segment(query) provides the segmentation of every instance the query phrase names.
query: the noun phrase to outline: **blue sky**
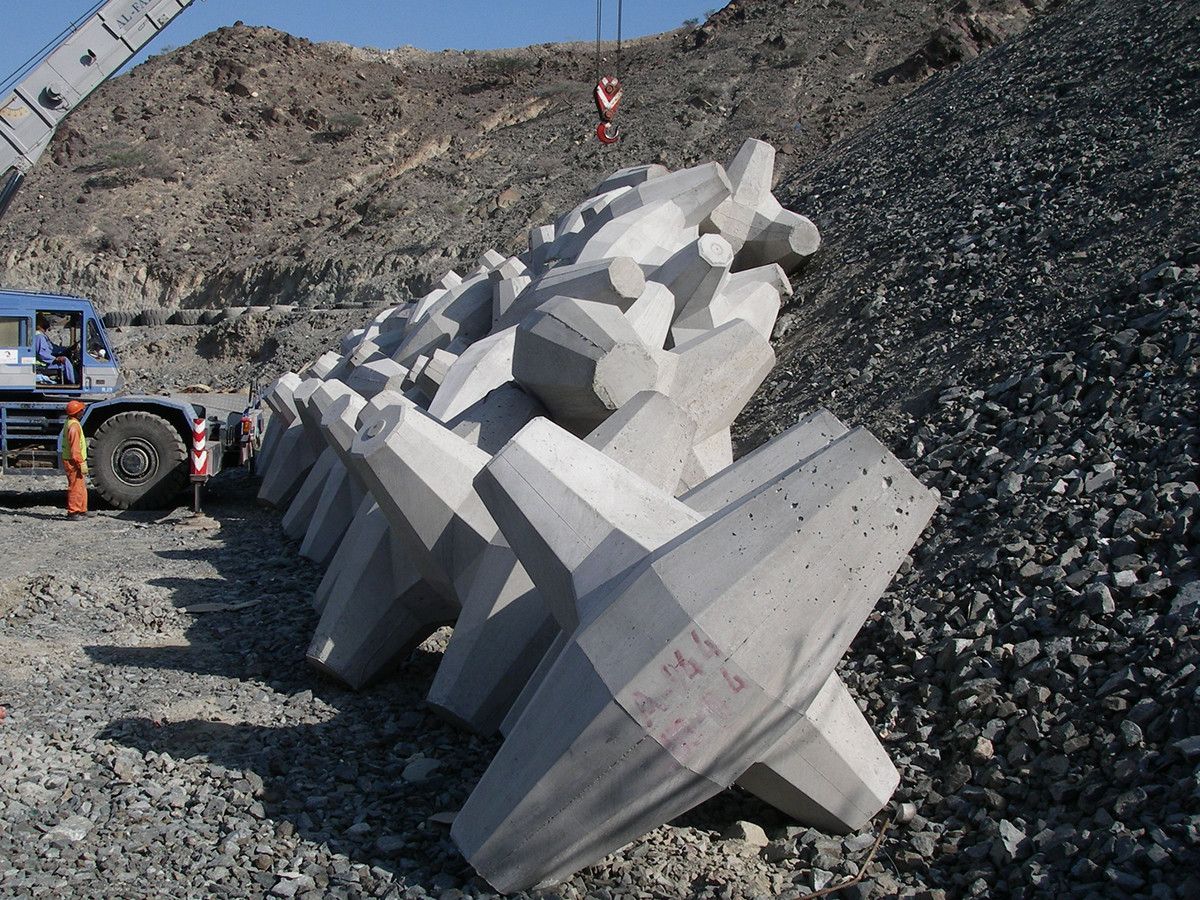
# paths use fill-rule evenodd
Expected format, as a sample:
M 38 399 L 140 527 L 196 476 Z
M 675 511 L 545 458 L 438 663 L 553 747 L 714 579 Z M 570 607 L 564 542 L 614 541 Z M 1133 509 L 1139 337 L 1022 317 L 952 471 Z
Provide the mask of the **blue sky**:
M 344 0 L 333 4 L 325 0 L 197 0 L 151 44 L 149 52 L 186 44 L 202 34 L 240 19 L 249 24 L 271 26 L 315 40 L 338 40 L 357 45 L 389 48 L 407 44 L 431 50 L 501 48 L 548 42 L 595 39 L 595 0 L 553 0 L 537 3 L 514 0 Z M 4 3 L 0 23 L 0 81 L 96 4 L 96 0 L 40 0 L 36 2 Z M 704 18 L 706 11 L 721 8 L 725 0 L 625 0 L 623 14 L 624 35 L 637 36 L 673 29 L 690 17 Z M 616 0 L 603 0 L 608 37 L 615 35 Z

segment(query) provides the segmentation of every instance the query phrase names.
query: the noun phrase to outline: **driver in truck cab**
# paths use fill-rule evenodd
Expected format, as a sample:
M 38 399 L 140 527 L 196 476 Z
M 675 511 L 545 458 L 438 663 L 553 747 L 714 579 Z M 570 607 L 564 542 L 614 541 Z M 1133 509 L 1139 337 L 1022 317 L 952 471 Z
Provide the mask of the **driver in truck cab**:
M 73 363 L 67 356 L 67 348 L 54 344 L 46 333 L 49 325 L 48 319 L 40 313 L 36 319 L 37 330 L 34 342 L 34 351 L 39 375 L 47 375 L 51 372 L 61 372 L 63 384 L 76 385 L 76 376 Z

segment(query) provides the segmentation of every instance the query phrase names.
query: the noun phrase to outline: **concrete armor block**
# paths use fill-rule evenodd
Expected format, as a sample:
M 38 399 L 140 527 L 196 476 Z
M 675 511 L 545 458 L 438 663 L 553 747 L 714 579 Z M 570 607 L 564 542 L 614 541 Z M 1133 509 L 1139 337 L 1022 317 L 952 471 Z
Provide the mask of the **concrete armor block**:
M 320 379 L 324 379 L 334 372 L 342 362 L 344 358 L 339 354 L 331 351 L 323 354 L 316 360 L 310 364 L 307 370 L 302 373 L 306 376 Z
M 521 889 L 562 878 L 713 795 L 771 754 L 790 730 L 803 727 L 849 642 L 933 511 L 935 499 L 877 442 L 861 429 L 843 436 L 729 506 L 688 527 L 685 520 L 700 515 L 644 483 L 638 490 L 656 512 L 625 515 L 595 482 L 624 476 L 615 465 L 542 420 L 528 426 L 488 467 L 498 493 L 520 488 L 509 503 L 535 517 L 579 523 L 578 513 L 601 503 L 635 530 L 650 519 L 669 533 L 668 517 L 680 516 L 683 530 L 640 559 L 634 543 L 613 544 L 603 527 L 573 532 L 575 541 L 603 540 L 614 549 L 615 576 L 596 572 L 602 552 L 582 553 L 589 577 L 571 573 L 575 591 L 599 581 L 592 594 L 578 598 L 579 622 L 453 826 L 452 835 L 477 871 L 501 892 Z M 520 487 L 553 469 L 561 486 L 532 492 Z M 837 746 L 850 735 L 837 733 L 837 716 L 813 713 Z M 511 539 L 521 556 L 545 552 L 515 531 Z M 847 765 L 822 768 L 821 775 L 855 771 Z
M 671 328 L 671 337 L 674 345 L 683 344 L 734 319 L 744 319 L 765 339 L 770 339 L 784 296 L 791 296 L 791 286 L 779 265 L 770 265 L 728 275 L 715 293 L 705 301 L 699 303 L 694 297 L 677 316 Z
M 772 145 L 751 138 L 745 142 L 731 163 L 728 172 L 732 187 L 731 196 L 714 209 L 699 228 L 703 233 L 720 233 L 736 251 L 735 268 L 742 269 L 778 263 L 786 271 L 792 271 L 819 248 L 820 238 L 815 225 L 807 218 L 783 208 L 771 193 L 775 153 Z
M 653 280 L 666 286 L 675 298 L 675 317 L 685 316 L 691 311 L 708 307 L 721 289 L 726 280 L 733 261 L 733 251 L 727 241 L 719 235 L 704 235 L 672 256 L 653 274 Z
M 549 252 L 553 245 L 555 233 L 553 224 L 531 227 L 529 234 L 529 250 L 527 260 L 527 264 L 532 275 L 537 275 L 541 273 L 547 261 Z
M 367 496 L 337 554 L 346 555 L 325 595 L 322 616 L 305 657 L 310 665 L 357 690 L 397 667 L 436 627 L 452 622 L 458 610 L 423 582 L 402 544 L 395 538 L 381 509 Z
M 681 478 L 676 487 L 676 493 L 683 493 L 698 485 L 727 467 L 733 463 L 731 432 L 726 428 L 714 433 L 690 448 L 682 469 Z
M 472 342 L 488 334 L 492 325 L 492 284 L 485 272 L 471 278 L 449 291 L 430 306 L 423 317 L 413 323 L 405 333 L 405 339 L 393 357 L 402 365 L 410 366 L 420 355 L 432 356 L 433 350 L 444 349 L 455 339 L 461 337 L 468 342 Z
M 449 368 L 429 406 L 430 414 L 443 421 L 453 418 L 497 388 L 513 379 L 512 370 L 516 331 L 515 326 L 494 333 L 474 343 L 461 354 Z
M 628 309 L 645 289 L 646 281 L 641 269 L 633 259 L 618 256 L 602 259 L 587 264 L 558 266 L 532 282 L 515 300 L 497 322 L 497 328 L 501 329 L 520 323 L 530 314 L 557 296 L 569 296 L 600 303 L 610 303 L 623 311 Z
M 517 298 L 532 284 L 533 278 L 528 275 L 520 275 L 502 280 L 493 283 L 493 329 L 495 329 L 511 308 Z
M 385 390 L 400 390 L 408 375 L 408 370 L 389 358 L 381 358 L 359 365 L 350 371 L 346 379 L 347 386 L 365 398 L 370 398 Z
M 639 392 L 652 389 L 660 379 L 659 363 L 617 307 L 560 296 L 524 321 L 517 329 L 513 363 L 513 375 L 521 386 L 538 398 L 562 425 L 580 436 L 590 433 L 614 411 Z
M 627 212 L 620 221 L 607 221 L 585 240 L 582 234 L 570 236 L 569 249 L 563 251 L 563 259 L 581 265 L 615 257 L 630 257 L 646 271 L 662 265 L 674 254 L 696 240 L 700 234 L 697 227 L 688 225 L 684 211 L 669 199 Z M 596 221 L 601 221 L 603 217 L 598 215 Z
M 458 357 L 454 354 L 441 349 L 433 351 L 426 365 L 422 367 L 415 380 L 416 385 L 426 397 L 433 398 L 437 393 L 448 372 Z
M 256 469 L 261 475 L 269 471 L 275 457 L 275 450 L 279 443 L 282 435 L 297 416 L 293 398 L 294 391 L 302 381 L 296 373 L 288 372 L 275 381 L 262 395 L 262 400 L 270 411 L 270 416 L 262 445 L 257 456 Z
M 292 393 L 292 399 L 297 415 L 282 435 L 273 453 L 272 465 L 264 475 L 257 498 L 277 508 L 284 508 L 290 504 L 324 447 L 317 429 L 307 427 L 303 420 L 309 395 L 322 383 L 320 379 L 311 377 L 302 380 Z
M 537 400 L 518 387 L 515 383 L 509 382 L 491 391 L 477 402 L 446 422 L 446 427 L 454 434 L 491 455 L 497 452 L 532 419 L 546 415 L 546 410 Z
M 592 196 L 596 196 L 625 187 L 636 187 L 647 181 L 665 176 L 670 174 L 670 170 L 659 164 L 648 164 L 635 166 L 619 169 L 600 183 L 592 192 Z
M 679 481 L 692 448 L 696 427 L 695 420 L 669 398 L 657 392 L 645 391 L 634 395 L 585 438 L 585 442 L 636 475 L 663 491 L 673 492 Z
M 365 399 L 341 382 L 324 382 L 312 395 L 312 401 L 321 412 L 320 430 L 329 448 L 337 456 L 337 463 L 330 470 L 300 548 L 300 554 L 323 566 L 329 565 L 351 523 L 352 518 L 365 496 L 365 487 L 348 472 L 345 463 L 346 432 L 353 436 L 357 428 L 358 415 L 366 404 Z
M 307 531 L 320 500 L 326 481 L 335 467 L 340 465 L 332 449 L 326 447 L 319 455 L 315 463 L 309 470 L 283 516 L 282 527 L 285 533 L 295 540 L 301 540 Z
M 673 367 L 661 367 L 670 385 L 664 391 L 697 421 L 697 438 L 701 440 L 721 430 L 728 429 L 773 367 L 776 359 L 770 344 L 746 321 L 735 319 L 668 352 Z
M 482 733 L 494 731 L 552 640 L 555 630 L 547 618 L 544 604 L 475 491 L 473 478 L 491 457 L 410 404 L 395 403 L 363 427 L 352 449 L 356 465 L 425 579 L 459 613 L 455 630 L 426 700 L 450 719 Z
M 658 282 L 649 281 L 641 295 L 624 313 L 643 344 L 653 349 L 663 349 L 675 314 L 675 300 L 670 290 Z
M 339 460 L 332 465 L 323 485 L 321 493 L 301 542 L 300 555 L 313 561 L 320 566 L 328 566 L 350 525 L 351 517 L 365 496 L 364 491 L 355 479 L 351 478 L 344 464 Z

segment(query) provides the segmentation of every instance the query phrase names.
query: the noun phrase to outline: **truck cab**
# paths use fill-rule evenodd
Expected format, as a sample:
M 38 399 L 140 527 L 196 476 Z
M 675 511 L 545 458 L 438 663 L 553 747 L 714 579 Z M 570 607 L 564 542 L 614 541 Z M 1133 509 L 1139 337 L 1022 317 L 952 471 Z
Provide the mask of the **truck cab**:
M 89 442 L 89 461 L 93 486 L 108 503 L 119 508 L 170 506 L 189 482 L 189 450 L 198 428 L 206 437 L 207 476 L 218 474 L 227 459 L 235 463 L 243 457 L 242 414 L 233 414 L 226 422 L 187 400 L 161 396 L 124 395 L 117 357 L 92 302 L 84 298 L 0 289 L 0 473 L 51 474 L 61 471 L 59 437 L 66 420 L 65 405 L 75 398 L 88 404 L 80 420 Z
M 116 357 L 102 323 L 90 301 L 81 298 L 19 291 L 0 291 L 0 398 L 62 400 L 73 398 L 100 398 L 117 393 L 123 385 Z

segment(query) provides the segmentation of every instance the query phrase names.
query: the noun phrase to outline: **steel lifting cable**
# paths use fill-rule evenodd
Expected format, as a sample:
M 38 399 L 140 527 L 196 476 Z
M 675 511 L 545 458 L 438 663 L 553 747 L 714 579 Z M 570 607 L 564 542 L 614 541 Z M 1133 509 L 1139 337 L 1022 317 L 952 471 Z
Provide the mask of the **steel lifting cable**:
M 596 13 L 595 73 L 597 81 L 601 76 L 603 10 L 604 0 L 597 0 Z M 616 55 L 616 74 L 619 78 L 622 47 L 623 0 L 617 1 Z
M 597 0 L 596 9 L 596 28 L 595 73 L 597 84 L 595 96 L 601 119 L 596 132 L 598 139 L 605 144 L 615 143 L 619 135 L 618 128 L 612 123 L 622 96 L 620 79 L 622 44 L 623 0 L 617 0 L 616 56 L 614 69 L 611 75 L 602 73 L 603 13 L 604 0 Z

